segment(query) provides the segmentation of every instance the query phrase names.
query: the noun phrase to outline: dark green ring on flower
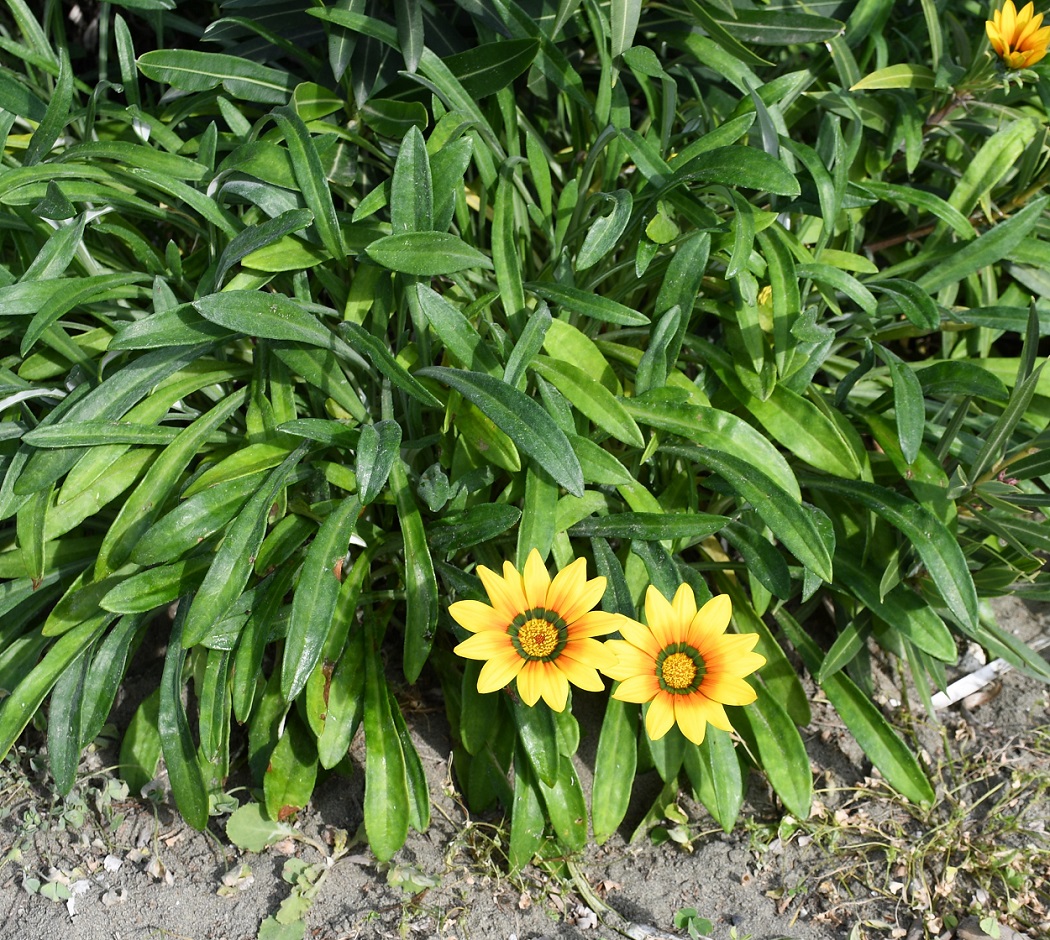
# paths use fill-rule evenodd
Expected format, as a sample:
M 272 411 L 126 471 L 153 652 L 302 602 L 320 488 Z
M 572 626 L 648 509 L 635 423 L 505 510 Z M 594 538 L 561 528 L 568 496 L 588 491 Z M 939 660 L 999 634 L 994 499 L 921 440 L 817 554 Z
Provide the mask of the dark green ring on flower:
M 706 673 L 706 667 L 702 656 L 695 648 L 684 642 L 677 642 L 661 650 L 656 659 L 656 672 L 658 681 L 662 690 L 671 694 L 689 694 L 695 692 L 700 686 Z M 675 685 L 666 681 L 664 670 L 664 665 L 667 660 L 675 656 L 684 657 L 691 662 L 695 669 L 695 673 L 686 685 Z
M 522 612 L 516 615 L 508 628 L 508 633 L 515 649 L 522 658 L 531 661 L 550 662 L 557 658 L 564 649 L 568 640 L 568 624 L 554 611 L 544 608 L 537 607 Z M 557 640 L 555 646 L 550 652 L 542 655 L 537 655 L 526 650 L 519 637 L 519 633 L 524 626 L 533 621 L 541 621 L 550 625 L 557 633 Z

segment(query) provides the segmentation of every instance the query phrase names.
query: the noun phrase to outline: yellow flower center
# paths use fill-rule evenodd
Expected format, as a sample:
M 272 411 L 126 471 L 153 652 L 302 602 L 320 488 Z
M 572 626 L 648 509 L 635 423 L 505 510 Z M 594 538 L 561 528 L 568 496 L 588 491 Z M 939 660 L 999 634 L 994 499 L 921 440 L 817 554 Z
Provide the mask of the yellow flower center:
M 518 630 L 517 637 L 521 650 L 530 659 L 542 659 L 551 655 L 555 650 L 559 642 L 559 632 L 556 627 L 545 619 L 534 618 L 526 621 Z
M 663 661 L 661 669 L 662 678 L 667 686 L 673 689 L 687 689 L 692 685 L 697 673 L 697 667 L 692 658 L 682 652 L 676 652 L 666 657 Z

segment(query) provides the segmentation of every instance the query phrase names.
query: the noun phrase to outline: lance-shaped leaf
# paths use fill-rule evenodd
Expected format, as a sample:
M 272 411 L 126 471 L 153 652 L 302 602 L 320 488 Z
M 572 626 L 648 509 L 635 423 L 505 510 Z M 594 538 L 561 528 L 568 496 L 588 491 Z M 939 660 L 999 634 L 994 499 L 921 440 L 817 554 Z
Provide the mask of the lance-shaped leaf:
M 432 377 L 456 390 L 488 416 L 516 445 L 549 473 L 555 480 L 575 496 L 583 496 L 583 476 L 581 467 L 565 434 L 545 410 L 533 399 L 497 378 L 485 374 L 442 367 L 430 367 L 417 372 L 421 376 Z

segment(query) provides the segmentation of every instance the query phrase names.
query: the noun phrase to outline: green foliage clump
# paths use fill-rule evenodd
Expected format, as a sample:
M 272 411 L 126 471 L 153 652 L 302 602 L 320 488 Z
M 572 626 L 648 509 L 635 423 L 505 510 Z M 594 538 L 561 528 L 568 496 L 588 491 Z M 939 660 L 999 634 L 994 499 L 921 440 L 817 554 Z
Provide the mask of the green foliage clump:
M 426 780 L 394 690 L 424 680 L 442 687 L 458 783 L 471 807 L 511 810 L 510 864 L 578 849 L 621 825 L 635 773 L 654 766 L 672 797 L 682 775 L 727 830 L 740 811 L 748 766 L 758 766 L 795 817 L 808 815 L 813 785 L 799 730 L 811 717 L 796 662 L 800 659 L 886 780 L 915 802 L 933 797 L 924 769 L 869 697 L 873 648 L 900 658 L 927 703 L 963 637 L 1045 679 L 1047 664 L 982 614 L 981 599 L 1007 593 L 1046 598 L 1049 387 L 1036 358 L 1050 319 L 1046 72 L 1003 76 L 988 54 L 977 7 L 892 9 L 890 0 L 610 2 L 340 2 L 327 6 L 285 0 L 196 24 L 163 2 L 102 5 L 95 46 L 50 3 L 40 21 L 23 0 L 9 0 L 0 79 L 0 637 L 0 753 L 5 753 L 47 701 L 48 752 L 57 789 L 71 788 L 81 748 L 97 735 L 155 614 L 176 603 L 160 684 L 135 713 L 120 758 L 136 790 L 165 762 L 181 814 L 199 828 L 219 809 L 232 760 L 246 760 L 270 820 L 281 822 L 307 802 L 319 774 L 344 768 L 351 739 L 364 727 L 365 829 L 376 856 L 387 859 L 430 818 Z M 477 666 L 451 654 L 464 635 L 445 612 L 453 599 L 485 599 L 474 566 L 522 565 L 533 547 L 560 569 L 579 556 L 609 582 L 603 608 L 636 617 L 645 587 L 731 595 L 736 629 L 760 634 L 756 704 L 730 710 L 741 741 L 712 729 L 702 745 L 639 734 L 638 706 L 605 701 L 589 812 L 572 760 L 581 733 L 574 717 L 477 690 Z

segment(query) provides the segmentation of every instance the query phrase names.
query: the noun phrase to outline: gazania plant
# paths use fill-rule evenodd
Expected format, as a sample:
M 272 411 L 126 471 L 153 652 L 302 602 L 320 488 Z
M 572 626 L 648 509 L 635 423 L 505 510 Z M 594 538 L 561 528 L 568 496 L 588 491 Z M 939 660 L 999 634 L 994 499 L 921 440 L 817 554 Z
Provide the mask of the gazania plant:
M 211 4 L 105 2 L 90 36 L 56 5 L 8 0 L 0 46 L 0 755 L 43 743 L 57 794 L 76 786 L 81 752 L 99 735 L 120 695 L 132 708 L 116 762 L 135 793 L 165 770 L 180 814 L 199 829 L 231 810 L 233 778 L 258 825 L 293 822 L 321 779 L 343 773 L 363 783 L 362 824 L 375 857 L 388 861 L 430 818 L 430 785 L 416 749 L 411 708 L 420 687 L 440 690 L 453 782 L 469 811 L 509 816 L 508 867 L 570 859 L 590 841 L 643 835 L 684 786 L 729 830 L 754 786 L 800 820 L 810 814 L 814 788 L 803 736 L 818 689 L 866 756 L 864 769 L 921 806 L 934 791 L 901 717 L 872 703 L 878 682 L 894 682 L 912 709 L 929 711 L 967 644 L 1046 680 L 1050 666 L 995 621 L 991 598 L 1047 599 L 1050 385 L 1041 360 L 1050 326 L 1050 147 L 1042 75 L 1050 31 L 1033 7 L 936 4 L 582 0 L 578 3 L 280 0 L 211 21 Z M 655 779 L 661 792 L 650 815 L 627 810 Z M 146 696 L 136 700 L 126 677 L 153 668 Z

